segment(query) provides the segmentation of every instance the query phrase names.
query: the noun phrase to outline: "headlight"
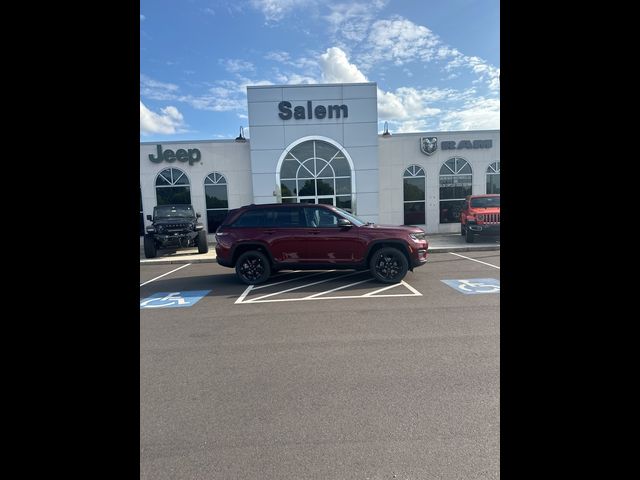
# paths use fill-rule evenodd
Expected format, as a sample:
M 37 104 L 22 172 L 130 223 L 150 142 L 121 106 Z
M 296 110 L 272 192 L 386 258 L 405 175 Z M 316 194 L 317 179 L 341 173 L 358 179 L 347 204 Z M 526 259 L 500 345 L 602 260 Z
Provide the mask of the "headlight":
M 426 233 L 413 233 L 409 235 L 411 239 L 417 242 L 421 242 L 425 240 L 426 236 Z
M 149 233 L 155 233 L 155 230 L 154 226 L 146 226 L 146 232 Z
M 485 218 L 483 214 L 479 214 L 478 216 L 477 214 L 477 219 L 480 221 L 484 221 L 484 217 Z

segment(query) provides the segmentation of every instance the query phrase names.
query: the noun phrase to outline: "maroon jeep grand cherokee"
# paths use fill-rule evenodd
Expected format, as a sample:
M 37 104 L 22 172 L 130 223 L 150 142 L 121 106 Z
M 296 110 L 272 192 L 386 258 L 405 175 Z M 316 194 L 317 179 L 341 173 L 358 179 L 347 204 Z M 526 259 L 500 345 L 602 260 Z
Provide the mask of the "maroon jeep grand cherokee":
M 266 281 L 272 272 L 282 269 L 370 269 L 375 278 L 384 283 L 399 283 L 409 270 L 422 265 L 426 262 L 428 245 L 425 231 L 417 227 L 378 225 L 363 221 L 343 210 L 329 205 L 313 204 L 265 204 L 245 206 L 231 211 L 216 232 L 216 252 L 218 264 L 236 269 L 237 276 L 244 282 L 251 285 Z

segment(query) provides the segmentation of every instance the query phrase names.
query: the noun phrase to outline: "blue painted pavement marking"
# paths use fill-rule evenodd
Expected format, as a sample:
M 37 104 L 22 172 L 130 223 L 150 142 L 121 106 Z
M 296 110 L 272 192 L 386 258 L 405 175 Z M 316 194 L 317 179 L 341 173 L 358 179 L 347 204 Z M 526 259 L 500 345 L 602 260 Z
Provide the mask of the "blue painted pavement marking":
M 478 278 L 476 279 L 444 280 L 441 281 L 462 293 L 467 294 L 500 293 L 500 282 L 498 279 L 488 278 Z
M 201 290 L 197 291 L 171 292 L 160 292 L 148 297 L 140 302 L 140 308 L 166 308 L 191 307 L 210 292 L 212 290 Z

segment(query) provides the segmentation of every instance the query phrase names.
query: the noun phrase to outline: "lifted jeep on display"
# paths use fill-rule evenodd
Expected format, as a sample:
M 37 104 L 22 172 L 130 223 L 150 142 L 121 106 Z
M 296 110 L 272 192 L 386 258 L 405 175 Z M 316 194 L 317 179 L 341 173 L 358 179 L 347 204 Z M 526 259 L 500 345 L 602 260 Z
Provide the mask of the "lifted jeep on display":
M 207 236 L 203 224 L 196 220 L 202 216 L 195 213 L 192 205 L 164 205 L 154 207 L 153 216 L 147 214 L 147 218 L 153 224 L 146 227 L 146 233 L 144 237 L 144 252 L 146 258 L 155 258 L 158 250 L 168 248 L 185 248 L 197 246 L 200 254 L 208 252 Z
M 474 235 L 500 235 L 500 194 L 486 194 L 484 195 L 474 195 L 468 196 L 465 200 L 463 208 L 460 214 L 461 233 L 465 238 L 467 243 L 474 243 Z

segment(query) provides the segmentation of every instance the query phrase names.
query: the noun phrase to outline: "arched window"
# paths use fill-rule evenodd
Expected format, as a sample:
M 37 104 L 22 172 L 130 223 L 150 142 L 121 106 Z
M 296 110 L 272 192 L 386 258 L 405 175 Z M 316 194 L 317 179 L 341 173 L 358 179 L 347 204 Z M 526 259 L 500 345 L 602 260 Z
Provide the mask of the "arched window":
M 472 169 L 468 162 L 462 158 L 458 157 L 454 157 L 446 161 L 442 166 L 440 170 L 440 223 L 455 223 L 460 221 L 459 216 L 464 203 L 465 197 L 472 194 Z
M 424 169 L 418 165 L 410 165 L 404 172 L 403 176 L 404 192 L 403 196 L 404 200 L 404 225 L 410 225 L 425 224 L 425 205 L 426 179 Z
M 351 168 L 345 153 L 339 148 L 328 142 L 321 140 L 309 140 L 296 145 L 287 152 L 282 162 L 280 170 L 280 183 L 282 203 L 313 203 L 333 205 L 351 211 L 352 207 L 352 185 Z
M 184 172 L 176 168 L 167 168 L 159 173 L 155 183 L 156 189 L 157 205 L 182 204 L 191 204 L 190 189 L 190 183 L 188 178 Z
M 207 228 L 209 233 L 214 233 L 225 217 L 228 212 L 228 195 L 226 178 L 221 174 L 217 172 L 213 172 L 205 178 L 204 183 L 206 201 L 207 221 Z
M 500 162 L 494 162 L 487 167 L 486 178 L 486 194 L 500 194 Z

